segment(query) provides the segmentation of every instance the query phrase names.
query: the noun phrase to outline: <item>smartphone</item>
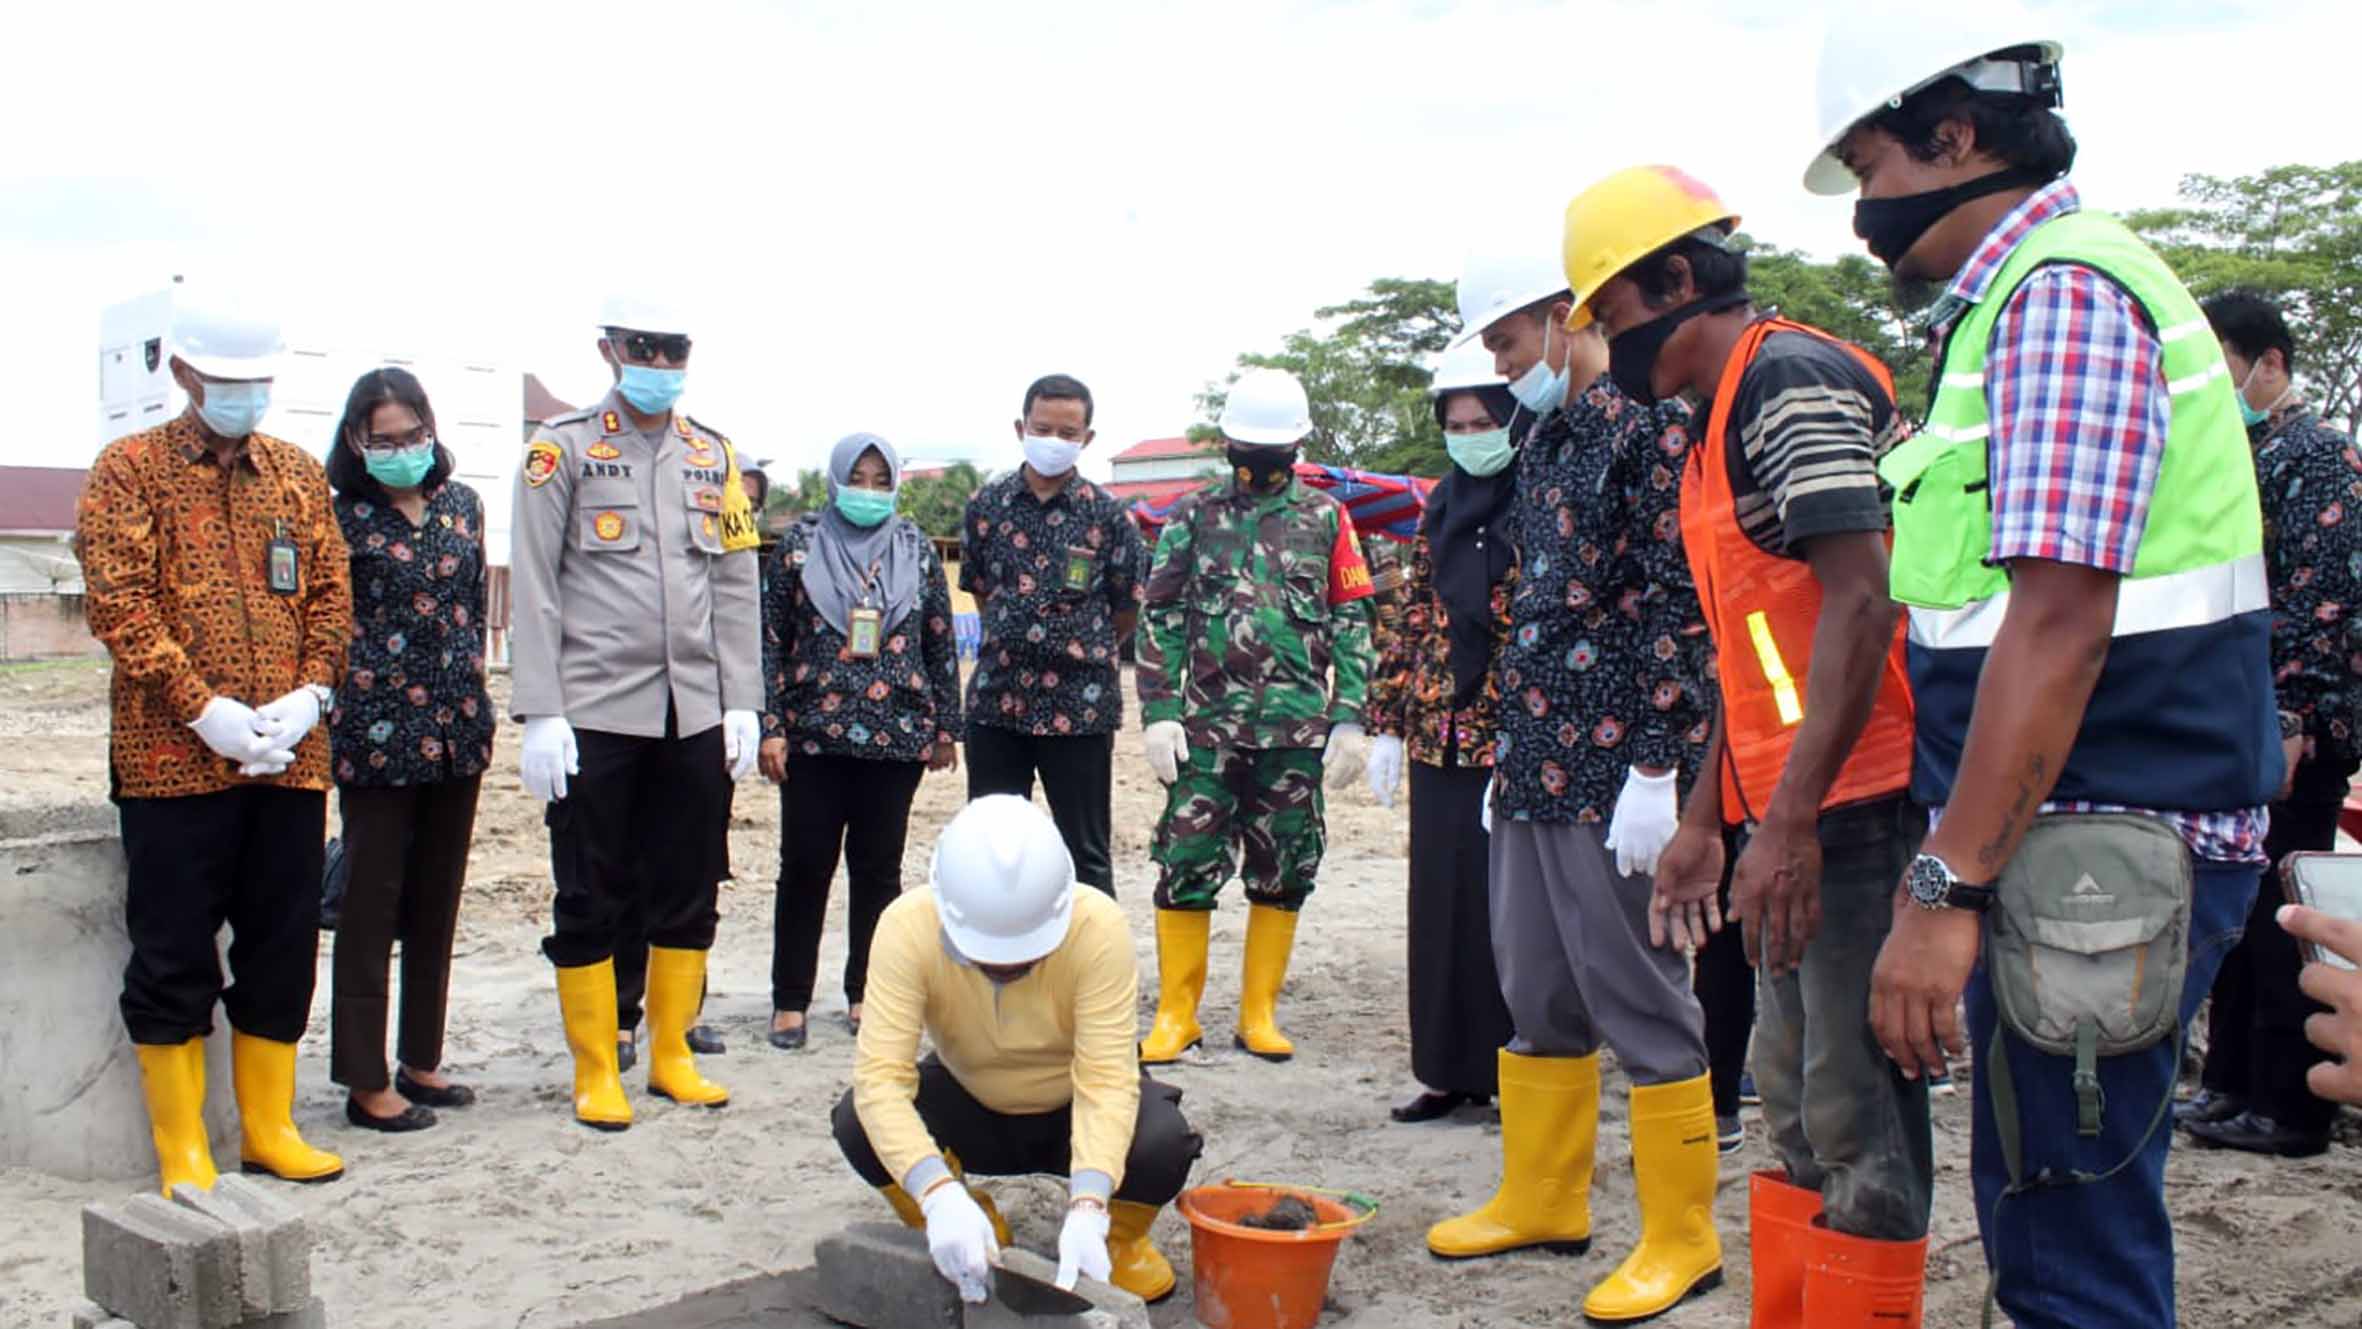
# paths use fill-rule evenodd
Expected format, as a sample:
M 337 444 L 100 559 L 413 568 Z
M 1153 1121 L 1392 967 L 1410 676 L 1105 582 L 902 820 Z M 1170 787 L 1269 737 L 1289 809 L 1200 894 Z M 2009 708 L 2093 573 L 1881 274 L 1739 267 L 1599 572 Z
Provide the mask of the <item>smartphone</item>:
M 2283 861 L 2282 873 L 2285 895 L 2292 902 L 2350 921 L 2362 922 L 2362 854 L 2303 851 L 2290 854 Z M 2308 959 L 2348 970 L 2357 968 L 2353 963 L 2309 940 L 2301 945 Z

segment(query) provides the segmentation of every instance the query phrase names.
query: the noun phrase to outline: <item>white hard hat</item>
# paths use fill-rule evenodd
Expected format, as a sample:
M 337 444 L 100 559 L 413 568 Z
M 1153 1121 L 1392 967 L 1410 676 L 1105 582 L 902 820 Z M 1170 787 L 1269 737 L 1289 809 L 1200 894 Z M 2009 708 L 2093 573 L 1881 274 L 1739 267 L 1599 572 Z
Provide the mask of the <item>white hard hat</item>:
M 1449 347 L 1438 356 L 1430 386 L 1430 395 L 1438 397 L 1452 391 L 1489 387 L 1505 387 L 1508 381 L 1495 367 L 1495 357 L 1478 342 L 1461 341 Z
M 1307 395 L 1296 378 L 1286 371 L 1272 368 L 1253 368 L 1244 372 L 1230 387 L 1218 425 L 1223 436 L 1240 443 L 1278 445 L 1298 443 L 1313 430 Z
M 1837 144 L 1859 121 L 1890 107 L 1946 76 L 1957 75 L 1979 90 L 2051 96 L 2055 106 L 2060 86 L 2056 66 L 2065 49 L 2059 41 L 2031 37 L 2032 21 L 2006 3 L 1948 8 L 1934 15 L 1882 2 L 1856 6 L 1828 27 L 1818 67 L 1819 150 L 1804 173 L 1804 186 L 1815 194 L 1836 195 L 1854 192 L 1858 182 L 1833 152 Z M 1993 53 L 2033 47 L 2039 58 L 1993 59 Z
M 1072 859 L 1054 823 L 1028 800 L 1011 795 L 992 795 L 971 802 L 952 819 L 938 838 L 931 873 L 941 927 L 963 957 L 986 964 L 1020 964 L 1042 959 L 1064 940 L 1070 918 L 1075 879 Z
M 232 299 L 207 292 L 192 295 L 177 289 L 174 294 L 170 340 L 172 353 L 206 378 L 233 381 L 275 379 L 287 348 L 278 321 Z
M 1471 252 L 1466 259 L 1455 291 L 1462 327 L 1451 343 L 1455 345 L 1474 340 L 1500 319 L 1570 288 L 1557 248 L 1548 241 L 1555 232 L 1544 232 L 1544 243 L 1505 252 Z
M 649 333 L 686 335 L 690 331 L 686 315 L 678 308 L 662 302 L 633 295 L 618 295 L 607 298 L 602 305 L 598 327 L 617 328 Z

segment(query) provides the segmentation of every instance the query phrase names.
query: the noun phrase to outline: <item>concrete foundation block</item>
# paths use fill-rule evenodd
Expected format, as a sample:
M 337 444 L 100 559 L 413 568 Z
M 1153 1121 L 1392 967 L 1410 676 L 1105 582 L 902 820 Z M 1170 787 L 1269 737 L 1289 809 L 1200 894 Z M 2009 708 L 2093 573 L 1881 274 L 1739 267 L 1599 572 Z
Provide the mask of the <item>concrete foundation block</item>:
M 0 1167 L 20 1167 L 71 1180 L 131 1180 L 155 1175 L 155 1159 L 138 1062 L 119 1015 L 120 980 L 131 950 L 125 923 L 126 868 L 113 813 L 103 802 L 40 801 L 18 793 L 0 798 L 0 954 L 0 1091 Z M 207 1050 L 208 1097 L 204 1120 L 217 1158 L 235 1159 L 238 1133 L 231 1087 L 227 1023 L 218 1020 Z
M 86 1302 L 70 1310 L 69 1321 L 70 1329 L 138 1329 L 129 1322 L 117 1318 L 99 1306 Z
M 266 1290 L 260 1299 L 264 1312 L 278 1314 L 302 1313 L 313 1300 L 310 1274 L 311 1234 L 303 1211 L 268 1187 L 236 1173 L 220 1176 L 209 1196 L 218 1207 L 233 1210 L 258 1225 L 263 1237 Z M 253 1305 L 256 1293 L 250 1288 L 245 1291 L 246 1302 Z
M 140 1194 L 117 1206 L 90 1205 L 83 1210 L 85 1295 L 104 1309 L 145 1329 L 229 1329 L 241 1321 L 237 1244 L 231 1230 L 151 1194 Z
M 187 1182 L 174 1186 L 171 1197 L 175 1203 L 228 1229 L 237 1248 L 241 1314 L 247 1320 L 272 1313 L 269 1232 L 264 1223 L 227 1196 L 221 1196 Z
M 815 1251 L 821 1307 L 828 1316 L 863 1329 L 963 1329 L 962 1305 L 954 1288 L 936 1272 L 923 1233 L 898 1225 L 863 1222 L 819 1240 Z
M 1147 1305 L 1136 1296 L 1098 1280 L 1079 1277 L 1073 1292 L 1091 1305 L 1090 1311 L 1067 1316 L 1021 1316 L 994 1301 L 981 1306 L 965 1306 L 965 1329 L 1016 1329 L 1023 1327 L 1075 1329 L 1150 1329 Z M 1027 1250 L 1008 1248 L 1001 1252 L 1001 1268 L 1043 1283 L 1054 1283 L 1058 1270 L 1056 1262 Z
M 245 1321 L 239 1329 L 325 1329 L 327 1322 L 324 1301 L 314 1296 L 298 1309 Z

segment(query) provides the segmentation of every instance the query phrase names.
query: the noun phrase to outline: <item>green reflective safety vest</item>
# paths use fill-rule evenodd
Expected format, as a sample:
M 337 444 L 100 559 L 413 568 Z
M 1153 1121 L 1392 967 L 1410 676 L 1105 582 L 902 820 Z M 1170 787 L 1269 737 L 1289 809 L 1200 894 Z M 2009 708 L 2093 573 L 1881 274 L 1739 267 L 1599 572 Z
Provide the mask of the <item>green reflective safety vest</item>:
M 2269 611 L 2255 473 L 2225 361 L 2203 313 L 2164 261 L 2114 217 L 2086 211 L 2059 216 L 2033 229 L 2008 257 L 1985 297 L 1955 323 L 1944 346 L 1936 395 L 1924 429 L 1881 461 L 1880 475 L 1896 492 L 1891 578 L 1894 597 L 1910 608 L 1907 651 L 1917 712 L 1913 794 L 1932 806 L 1949 800 L 1982 668 L 2009 606 L 2009 570 L 1993 561 L 1989 476 L 1991 424 L 1985 371 L 1995 323 L 2017 289 L 2038 267 L 2065 262 L 2094 269 L 2128 292 L 2148 315 L 2160 345 L 2169 403 L 2169 430 L 2132 571 L 2121 583 L 2108 658 L 2053 798 L 2176 811 L 2230 810 L 2266 803 L 2282 774 L 2269 656 Z

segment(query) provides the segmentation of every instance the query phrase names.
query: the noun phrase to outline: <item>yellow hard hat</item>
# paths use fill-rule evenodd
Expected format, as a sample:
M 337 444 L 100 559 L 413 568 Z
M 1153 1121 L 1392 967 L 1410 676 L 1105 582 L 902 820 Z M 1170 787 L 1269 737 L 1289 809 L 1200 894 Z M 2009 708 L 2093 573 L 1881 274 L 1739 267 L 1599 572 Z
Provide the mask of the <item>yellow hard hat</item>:
M 1707 229 L 1716 237 L 1735 229 L 1739 219 L 1711 189 L 1677 168 L 1661 164 L 1625 168 L 1591 185 L 1566 206 L 1563 234 L 1563 265 L 1575 305 L 1566 325 L 1569 331 L 1579 331 L 1593 321 L 1587 302 L 1610 280 L 1639 260 L 1681 237 Z

